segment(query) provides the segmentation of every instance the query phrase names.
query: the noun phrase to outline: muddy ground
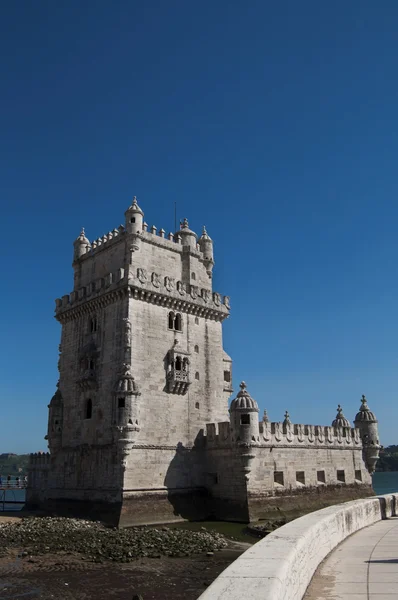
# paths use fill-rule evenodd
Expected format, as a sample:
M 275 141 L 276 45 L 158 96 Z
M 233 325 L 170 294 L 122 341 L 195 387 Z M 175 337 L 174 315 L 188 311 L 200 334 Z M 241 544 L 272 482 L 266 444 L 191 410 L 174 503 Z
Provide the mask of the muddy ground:
M 240 543 L 234 547 L 215 552 L 212 556 L 202 555 L 180 558 L 163 557 L 158 559 L 142 558 L 130 563 L 94 563 L 84 560 L 79 556 L 60 554 L 19 558 L 17 549 L 8 550 L 7 556 L 0 558 L 0 600 L 131 600 L 135 594 L 141 594 L 144 600 L 196 600 L 211 582 L 234 560 L 248 547 Z

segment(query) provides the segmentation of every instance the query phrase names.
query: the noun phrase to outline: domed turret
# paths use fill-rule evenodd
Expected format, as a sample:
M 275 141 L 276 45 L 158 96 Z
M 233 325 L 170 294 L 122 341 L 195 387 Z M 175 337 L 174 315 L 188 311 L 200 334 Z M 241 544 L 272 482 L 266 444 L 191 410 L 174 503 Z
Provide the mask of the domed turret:
M 334 419 L 332 423 L 332 427 L 338 427 L 349 428 L 352 426 L 351 425 L 347 418 L 344 416 L 342 408 L 340 405 L 338 405 L 336 418 Z
M 212 271 L 214 264 L 213 242 L 207 233 L 205 225 L 204 225 L 202 234 L 198 242 L 202 253 L 204 258 L 204 262 L 207 272 L 210 278 L 212 275 Z
M 143 222 L 144 214 L 142 210 L 138 205 L 136 196 L 134 196 L 132 205 L 126 210 L 125 215 L 125 228 L 128 233 L 132 233 L 134 234 L 141 233 L 143 229 Z
M 240 386 L 240 390 L 236 397 L 232 402 L 229 410 L 232 430 L 235 441 L 249 444 L 258 441 L 259 437 L 259 423 L 258 418 L 259 408 L 257 402 L 251 397 L 246 388 L 245 382 L 241 382 Z
M 196 250 L 197 241 L 197 237 L 196 233 L 189 228 L 189 224 L 187 219 L 185 218 L 181 224 L 180 230 L 175 234 L 180 236 L 181 240 L 182 246 L 188 246 Z
M 62 441 L 63 415 L 63 400 L 61 392 L 59 388 L 59 382 L 57 383 L 57 389 L 48 406 L 49 410 L 48 425 L 48 431 L 45 438 L 48 442 L 48 445 L 51 453 L 56 452 L 61 447 Z
M 87 249 L 91 249 L 91 245 L 89 241 L 85 235 L 85 231 L 83 227 L 81 231 L 81 232 L 77 239 L 74 242 L 74 261 L 80 259 L 85 253 L 86 255 Z
M 354 420 L 355 427 L 359 429 L 360 431 L 363 447 L 363 455 L 369 472 L 373 474 L 379 455 L 380 447 L 377 420 L 374 414 L 368 407 L 366 397 L 362 394 L 361 406 Z

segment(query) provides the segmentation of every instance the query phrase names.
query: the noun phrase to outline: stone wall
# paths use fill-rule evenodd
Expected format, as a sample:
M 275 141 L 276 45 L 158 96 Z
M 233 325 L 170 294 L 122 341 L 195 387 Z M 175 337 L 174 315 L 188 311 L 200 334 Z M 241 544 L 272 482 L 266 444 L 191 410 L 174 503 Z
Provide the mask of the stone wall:
M 237 600 L 243 598 L 267 598 L 267 600 L 301 600 L 315 571 L 324 558 L 341 542 L 351 534 L 382 519 L 397 515 L 398 493 L 375 498 L 358 500 L 341 504 L 320 510 L 295 520 L 280 528 L 250 548 L 228 567 L 221 574 L 200 597 L 200 600 Z

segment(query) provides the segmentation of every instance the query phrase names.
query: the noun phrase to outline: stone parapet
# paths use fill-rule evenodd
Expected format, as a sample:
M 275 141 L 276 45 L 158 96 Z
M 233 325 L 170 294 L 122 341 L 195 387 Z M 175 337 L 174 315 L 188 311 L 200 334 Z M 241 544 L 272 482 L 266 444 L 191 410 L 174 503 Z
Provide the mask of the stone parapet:
M 229 316 L 230 308 L 229 297 L 220 294 L 198 286 L 177 281 L 170 287 L 170 277 L 162 277 L 156 273 L 147 273 L 145 269 L 138 268 L 135 274 L 120 267 L 117 271 L 109 273 L 104 277 L 96 279 L 88 285 L 56 299 L 55 317 L 62 323 L 66 319 L 73 318 L 83 310 L 90 311 L 101 306 L 105 306 L 126 292 L 136 299 L 144 300 L 156 304 L 219 320 L 223 320 Z
M 362 449 L 362 442 L 359 428 L 341 427 L 322 426 L 299 424 L 285 424 L 281 422 L 259 422 L 259 436 L 251 442 L 254 446 L 297 447 L 351 448 Z M 206 424 L 206 429 L 204 439 L 208 448 L 227 447 L 236 442 L 234 438 L 230 422 Z
M 200 600 L 241 600 L 241 598 L 252 598 L 258 600 L 301 600 L 318 566 L 329 553 L 341 542 L 351 534 L 380 520 L 397 515 L 398 493 L 377 497 L 353 501 L 329 507 L 309 514 L 293 521 L 275 531 L 246 551 L 219 576 L 200 597 Z

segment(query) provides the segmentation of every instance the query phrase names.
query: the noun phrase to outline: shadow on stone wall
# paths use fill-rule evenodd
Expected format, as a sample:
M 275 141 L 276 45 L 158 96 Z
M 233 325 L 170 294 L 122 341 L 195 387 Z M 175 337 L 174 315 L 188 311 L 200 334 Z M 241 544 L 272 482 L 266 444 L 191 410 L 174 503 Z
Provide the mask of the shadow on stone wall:
M 203 520 L 209 518 L 210 508 L 210 497 L 209 493 L 201 482 L 203 476 L 200 472 L 200 447 L 191 449 L 187 448 L 180 442 L 178 442 L 175 454 L 171 461 L 165 476 L 164 483 L 167 489 L 167 498 L 172 507 L 174 517 L 189 520 Z

